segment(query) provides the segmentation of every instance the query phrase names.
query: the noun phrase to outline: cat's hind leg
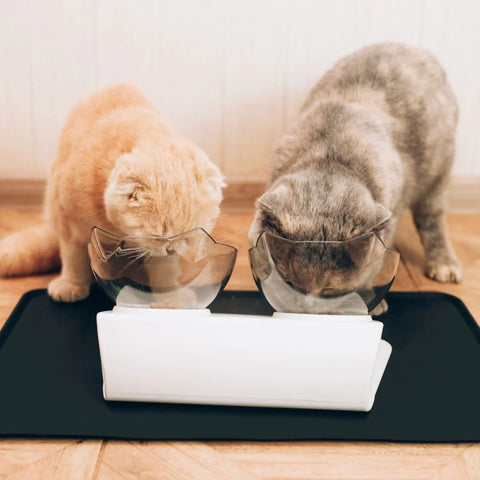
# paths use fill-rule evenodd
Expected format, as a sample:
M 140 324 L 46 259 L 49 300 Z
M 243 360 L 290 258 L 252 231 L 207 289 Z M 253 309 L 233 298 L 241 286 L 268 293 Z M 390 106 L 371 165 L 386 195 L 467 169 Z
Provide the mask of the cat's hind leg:
M 462 277 L 462 267 L 454 252 L 449 240 L 446 219 L 446 194 L 444 186 L 437 188 L 437 192 L 430 194 L 415 205 L 412 209 L 414 221 L 424 247 L 426 260 L 426 275 L 432 279 L 441 282 L 448 282 L 457 283 L 461 281 Z
M 55 301 L 70 302 L 74 302 L 86 298 L 89 294 L 92 277 L 86 244 L 71 240 L 67 240 L 60 238 L 60 253 L 62 266 L 61 275 L 49 283 L 48 288 L 48 293 Z

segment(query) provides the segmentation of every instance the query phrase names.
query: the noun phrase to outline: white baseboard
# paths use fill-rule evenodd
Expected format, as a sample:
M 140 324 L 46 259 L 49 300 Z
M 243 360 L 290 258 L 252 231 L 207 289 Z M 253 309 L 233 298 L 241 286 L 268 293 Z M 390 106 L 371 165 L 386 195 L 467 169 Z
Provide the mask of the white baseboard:
M 0 181 L 0 207 L 19 208 L 41 208 L 46 185 L 46 181 L 42 179 L 7 179 Z M 480 212 L 480 177 L 453 177 L 449 187 L 449 211 L 456 213 L 469 213 Z M 252 209 L 255 201 L 265 190 L 265 182 L 261 181 L 243 180 L 228 180 L 228 186 L 224 192 L 223 208 L 227 210 L 246 209 Z
M 452 177 L 448 190 L 449 206 L 449 211 L 457 213 L 469 213 L 480 212 L 480 177 Z

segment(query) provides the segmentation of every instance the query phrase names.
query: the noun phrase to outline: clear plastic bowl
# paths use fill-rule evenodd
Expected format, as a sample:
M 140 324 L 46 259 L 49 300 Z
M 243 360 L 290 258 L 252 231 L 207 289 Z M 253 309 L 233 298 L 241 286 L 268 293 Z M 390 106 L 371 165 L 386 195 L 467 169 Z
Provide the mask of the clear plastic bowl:
M 258 287 L 274 309 L 280 312 L 322 314 L 342 314 L 346 315 L 371 313 L 384 297 L 392 284 L 399 264 L 399 253 L 387 247 L 376 233 L 372 232 L 346 241 L 292 241 L 268 232 L 263 232 L 259 237 L 255 246 L 249 252 L 253 276 Z
M 92 230 L 88 249 L 93 273 L 100 286 L 117 305 L 131 307 L 160 308 L 179 308 L 198 309 L 207 307 L 221 291 L 229 280 L 235 262 L 237 250 L 232 246 L 216 242 L 205 230 L 199 228 L 171 237 L 140 237 L 116 235 L 95 226 Z

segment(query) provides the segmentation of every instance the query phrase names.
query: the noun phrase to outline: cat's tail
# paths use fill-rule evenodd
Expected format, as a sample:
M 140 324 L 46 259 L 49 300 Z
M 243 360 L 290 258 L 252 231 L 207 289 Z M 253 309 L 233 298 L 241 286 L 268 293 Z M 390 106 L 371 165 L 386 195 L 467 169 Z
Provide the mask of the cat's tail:
M 58 235 L 49 224 L 45 223 L 12 234 L 0 240 L 0 277 L 7 277 L 27 275 L 42 273 L 54 270 L 60 266 L 60 261 Z

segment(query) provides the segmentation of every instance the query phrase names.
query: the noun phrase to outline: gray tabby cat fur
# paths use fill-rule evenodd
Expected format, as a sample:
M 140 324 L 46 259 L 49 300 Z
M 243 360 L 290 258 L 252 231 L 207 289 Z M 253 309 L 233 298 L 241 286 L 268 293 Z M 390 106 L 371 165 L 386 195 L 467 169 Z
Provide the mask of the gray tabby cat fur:
M 446 188 L 454 156 L 458 112 L 455 98 L 447 82 L 445 73 L 433 55 L 424 50 L 399 44 L 379 44 L 364 48 L 342 59 L 320 79 L 309 95 L 298 118 L 279 142 L 274 152 L 268 189 L 257 201 L 257 212 L 249 233 L 250 242 L 254 244 L 261 231 L 271 231 L 292 240 L 345 240 L 376 229 L 385 243 L 391 246 L 399 219 L 406 209 L 411 209 L 415 224 L 425 249 L 427 276 L 441 282 L 460 282 L 461 266 L 453 251 L 448 238 L 445 215 L 446 203 Z

